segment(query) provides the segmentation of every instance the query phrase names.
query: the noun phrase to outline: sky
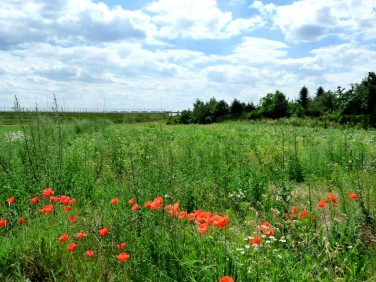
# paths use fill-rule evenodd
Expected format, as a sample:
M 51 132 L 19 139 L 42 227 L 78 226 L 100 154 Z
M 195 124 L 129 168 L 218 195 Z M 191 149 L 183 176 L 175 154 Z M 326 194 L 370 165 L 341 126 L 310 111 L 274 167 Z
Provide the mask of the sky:
M 54 94 L 60 107 L 71 108 L 142 109 L 160 109 L 175 111 L 191 108 L 196 99 L 207 101 L 212 97 L 230 102 L 236 98 L 244 102 L 252 102 L 257 105 L 266 94 L 280 90 L 291 100 L 296 100 L 301 87 L 306 86 L 311 96 L 315 95 L 316 90 L 320 85 L 326 90 L 334 90 L 339 86 L 348 89 L 351 83 L 360 82 L 371 71 L 376 71 L 376 0 L 276 0 L 272 1 L 234 0 L 102 0 L 0 0 L 0 107 L 12 107 L 16 96 L 22 107 L 51 107 Z

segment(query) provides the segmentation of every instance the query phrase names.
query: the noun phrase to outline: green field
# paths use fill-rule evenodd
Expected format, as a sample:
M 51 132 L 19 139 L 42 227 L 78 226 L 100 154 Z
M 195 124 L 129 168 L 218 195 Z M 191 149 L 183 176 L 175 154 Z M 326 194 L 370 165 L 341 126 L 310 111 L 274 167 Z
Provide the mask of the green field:
M 84 112 L 80 113 L 76 112 L 63 112 L 59 113 L 60 117 L 65 121 L 69 122 L 80 121 L 89 121 L 106 120 L 116 124 L 127 123 L 152 122 L 157 121 L 167 120 L 169 114 L 165 113 L 130 113 L 99 113 L 101 112 L 96 113 Z M 0 112 L 0 125 L 15 125 L 19 124 L 19 118 L 27 120 L 34 118 L 35 114 L 34 112 Z M 42 114 L 50 117 L 54 117 L 57 113 L 50 112 Z
M 237 122 L 208 125 L 180 125 L 168 126 L 163 123 L 117 125 L 103 122 L 97 127 L 93 121 L 85 125 L 41 117 L 12 129 L 0 127 L 0 246 L 0 281 L 218 281 L 227 274 L 237 281 L 373 281 L 376 277 L 376 224 L 376 132 L 358 129 L 312 128 L 276 124 Z M 56 198 L 44 197 L 42 193 L 46 187 L 51 187 Z M 63 194 L 75 199 L 76 203 L 69 202 Z M 94 257 L 85 256 L 86 251 L 93 251 Z M 38 196 L 39 202 L 32 203 L 31 198 Z M 151 207 L 144 207 L 148 201 L 153 202 Z M 69 236 L 67 240 L 60 239 L 65 233 Z M 136 204 L 128 203 L 133 198 Z M 108 228 L 108 235 L 102 229 Z

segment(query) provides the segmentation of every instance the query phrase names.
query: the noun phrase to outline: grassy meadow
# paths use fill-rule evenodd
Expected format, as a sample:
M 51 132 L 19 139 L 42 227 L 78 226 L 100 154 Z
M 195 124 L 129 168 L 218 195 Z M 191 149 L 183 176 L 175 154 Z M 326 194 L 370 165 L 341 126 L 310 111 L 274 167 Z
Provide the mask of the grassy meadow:
M 0 127 L 0 281 L 221 281 L 232 281 L 223 277 L 230 276 L 236 281 L 376 281 L 376 142 L 375 131 L 339 128 L 301 127 L 279 124 L 236 122 L 206 125 L 125 124 L 89 121 L 77 123 L 63 121 L 58 115 L 50 117 L 37 115 L 15 127 Z
M 131 112 L 121 113 L 113 112 L 115 113 L 107 112 L 83 112 L 79 113 L 71 112 L 60 112 L 59 115 L 61 119 L 67 122 L 71 122 L 75 123 L 79 122 L 83 123 L 96 122 L 109 122 L 117 124 L 128 123 L 152 122 L 166 120 L 168 119 L 168 113 L 158 112 L 153 113 Z M 19 118 L 26 120 L 33 119 L 36 113 L 24 112 L 10 111 L 8 112 L 0 112 L 0 124 L 5 125 L 17 125 L 19 122 Z M 53 118 L 55 114 L 54 112 L 44 112 L 43 115 L 48 116 Z

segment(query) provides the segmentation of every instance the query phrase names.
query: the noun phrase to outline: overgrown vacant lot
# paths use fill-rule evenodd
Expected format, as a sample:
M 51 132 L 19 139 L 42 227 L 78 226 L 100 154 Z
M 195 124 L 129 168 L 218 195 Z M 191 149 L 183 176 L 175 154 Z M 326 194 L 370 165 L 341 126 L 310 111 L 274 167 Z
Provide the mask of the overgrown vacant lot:
M 205 126 L 167 126 L 159 124 L 86 126 L 80 130 L 71 124 L 63 124 L 57 119 L 36 118 L 35 122 L 21 125 L 20 132 L 2 132 L 0 136 L 0 276 L 0 280 L 63 281 L 218 281 L 227 274 L 237 281 L 371 281 L 376 278 L 375 204 L 376 200 L 376 137 L 374 131 L 296 127 L 280 125 L 230 123 Z

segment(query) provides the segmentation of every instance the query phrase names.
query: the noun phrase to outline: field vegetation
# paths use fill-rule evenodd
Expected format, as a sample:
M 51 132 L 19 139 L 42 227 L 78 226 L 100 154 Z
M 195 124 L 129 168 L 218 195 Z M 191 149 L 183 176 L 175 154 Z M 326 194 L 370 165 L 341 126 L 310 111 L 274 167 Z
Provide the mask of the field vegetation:
M 0 281 L 221 281 L 233 281 L 258 281 L 371 281 L 376 278 L 376 243 L 375 239 L 376 195 L 376 132 L 350 128 L 322 128 L 270 123 L 233 122 L 207 125 L 122 124 L 103 123 L 99 126 L 93 122 L 81 127 L 64 121 L 58 112 L 48 116 L 36 113 L 32 118 L 24 119 L 20 115 L 19 126 L 14 131 L 0 126 Z
M 83 127 L 88 126 L 92 126 L 92 124 L 111 123 L 120 124 L 128 123 L 153 122 L 167 120 L 169 115 L 166 113 L 133 113 L 129 112 L 125 113 L 117 113 L 99 112 L 95 113 L 85 112 L 77 113 L 79 112 L 59 112 L 60 118 L 66 122 L 74 123 L 78 125 Z M 10 125 L 15 126 L 19 124 L 19 120 L 20 116 L 25 120 L 34 119 L 35 113 L 31 112 L 7 111 L 9 112 L 0 112 L 0 125 Z M 53 118 L 55 114 L 52 112 L 46 112 L 42 114 Z

